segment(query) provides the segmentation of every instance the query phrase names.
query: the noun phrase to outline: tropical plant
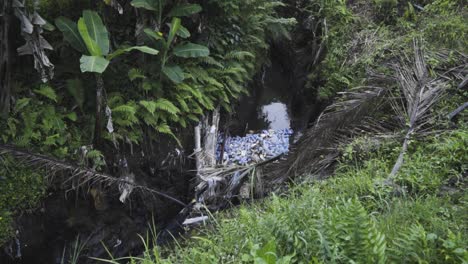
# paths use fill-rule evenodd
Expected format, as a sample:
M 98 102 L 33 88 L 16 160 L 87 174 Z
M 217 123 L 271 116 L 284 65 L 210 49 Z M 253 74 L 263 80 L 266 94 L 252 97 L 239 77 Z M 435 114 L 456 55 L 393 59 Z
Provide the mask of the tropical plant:
M 169 25 L 169 31 L 166 38 L 164 38 L 162 33 L 146 28 L 144 31 L 146 35 L 156 42 L 155 45 L 161 48 L 162 52 L 160 60 L 160 70 L 168 79 L 177 84 L 182 82 L 185 78 L 184 73 L 181 67 L 171 62 L 170 59 L 174 56 L 181 58 L 192 58 L 207 57 L 210 53 L 208 48 L 202 45 L 187 42 L 183 42 L 175 46 L 173 45 L 176 37 L 186 38 L 190 36 L 189 31 L 181 25 L 181 18 L 173 17 L 171 22 Z
M 104 82 L 101 75 L 107 68 L 111 60 L 118 56 L 133 50 L 137 50 L 148 54 L 155 55 L 160 52 L 156 50 L 145 46 L 121 47 L 110 54 L 110 47 L 109 34 L 100 17 L 95 11 L 85 10 L 82 17 L 75 23 L 64 17 L 57 18 L 55 22 L 60 31 L 62 32 L 66 41 L 76 50 L 83 54 L 80 59 L 80 68 L 82 72 L 91 72 L 96 73 L 96 103 L 94 140 L 96 145 L 98 145 L 101 137 L 101 121 L 103 108 L 104 86 Z
M 157 50 L 144 46 L 123 47 L 118 49 L 111 53 L 110 52 L 109 34 L 99 15 L 95 11 L 85 10 L 76 24 L 66 17 L 58 17 L 55 22 L 57 27 L 63 34 L 66 41 L 76 50 L 83 54 L 80 60 L 80 67 L 82 72 L 86 72 L 103 73 L 106 69 L 112 59 L 127 52 L 134 50 L 137 50 L 148 54 L 155 55 L 159 53 Z

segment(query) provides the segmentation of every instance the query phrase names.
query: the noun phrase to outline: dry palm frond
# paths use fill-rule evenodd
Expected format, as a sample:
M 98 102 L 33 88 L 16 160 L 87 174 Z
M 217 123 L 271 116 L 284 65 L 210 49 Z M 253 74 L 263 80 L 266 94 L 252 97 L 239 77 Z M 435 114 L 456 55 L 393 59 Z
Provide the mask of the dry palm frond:
M 360 87 L 342 94 L 342 100 L 326 108 L 324 112 L 318 118 L 313 127 L 309 129 L 295 145 L 286 161 L 279 164 L 270 166 L 265 173 L 266 181 L 275 185 L 283 182 L 290 178 L 300 175 L 312 175 L 317 174 L 326 169 L 335 161 L 339 154 L 338 147 L 354 135 L 365 131 L 378 132 L 385 130 L 385 126 L 380 122 L 373 121 L 368 117 L 383 105 L 383 98 L 387 93 L 387 89 L 376 87 Z
M 434 120 L 434 115 L 430 112 L 434 105 L 440 100 L 447 88 L 446 73 L 435 78 L 430 78 L 423 51 L 418 41 L 414 39 L 414 60 L 412 63 L 409 59 L 401 60 L 399 64 L 395 66 L 396 76 L 402 95 L 401 100 L 392 100 L 392 105 L 396 113 L 401 117 L 402 125 L 405 129 L 405 133 L 402 148 L 390 174 L 390 178 L 397 174 L 403 163 L 404 157 L 408 149 L 408 145 L 414 134 L 423 128 L 429 126 Z
M 263 195 L 261 180 L 261 167 L 279 160 L 283 156 L 281 155 L 256 164 L 243 165 L 233 165 L 225 167 L 217 167 L 205 168 L 198 171 L 199 175 L 199 181 L 196 187 L 196 200 L 207 205 L 210 209 L 219 209 L 224 207 L 232 199 L 239 196 L 240 188 L 245 185 L 247 179 L 253 180 L 256 186 L 251 186 L 259 196 Z
M 181 205 L 186 207 L 186 204 L 175 198 L 169 195 L 149 188 L 121 178 L 117 178 L 111 175 L 98 172 L 92 169 L 79 167 L 73 164 L 58 160 L 54 158 L 39 154 L 33 153 L 19 149 L 13 146 L 5 145 L 0 145 L 0 157 L 10 155 L 19 161 L 22 165 L 39 169 L 44 169 L 46 172 L 46 180 L 51 183 L 59 175 L 64 176 L 61 180 L 62 187 L 75 189 L 87 184 L 95 184 L 100 183 L 117 186 L 120 184 L 132 186 L 134 190 L 138 190 L 144 193 L 163 197 Z

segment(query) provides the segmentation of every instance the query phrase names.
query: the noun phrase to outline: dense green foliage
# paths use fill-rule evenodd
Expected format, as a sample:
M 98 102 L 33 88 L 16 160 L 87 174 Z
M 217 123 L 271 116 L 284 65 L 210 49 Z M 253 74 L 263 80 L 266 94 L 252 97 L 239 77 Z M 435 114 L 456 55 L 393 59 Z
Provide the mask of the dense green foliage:
M 323 37 L 327 42 L 327 52 L 320 66 L 309 75 L 310 89 L 319 86 L 318 94 L 321 99 L 332 99 L 336 94 L 349 88 L 368 84 L 369 73 L 381 71 L 395 56 L 412 49 L 412 41 L 416 36 L 424 39 L 429 52 L 435 53 L 444 49 L 448 49 L 465 52 L 468 45 L 468 39 L 466 35 L 468 31 L 466 20 L 468 15 L 466 5 L 461 1 L 440 0 L 432 1 L 415 1 L 424 6 L 423 11 L 414 9 L 412 1 L 400 0 L 376 0 L 372 1 L 355 1 L 349 7 L 345 1 L 321 1 L 318 11 L 313 10 L 313 14 L 327 19 L 328 30 Z
M 301 22 L 314 24 L 319 53 L 310 70 L 306 89 L 321 102 L 331 101 L 340 92 L 364 85 L 378 86 L 372 76 L 388 73 L 396 59 L 412 53 L 414 39 L 422 40 L 431 75 L 442 64 L 457 64 L 451 55 L 467 52 L 468 40 L 467 8 L 464 0 L 371 0 L 309 0 L 299 1 L 235 0 L 178 1 L 174 0 L 131 0 L 120 11 L 113 1 L 27 0 L 25 10 L 31 13 L 37 11 L 51 22 L 40 26 L 42 35 L 55 49 L 47 53 L 55 67 L 55 78 L 43 83 L 31 60 L 21 60 L 13 71 L 9 110 L 0 117 L 0 144 L 8 144 L 101 171 L 118 171 L 116 161 L 123 152 L 137 153 L 138 165 L 156 160 L 155 146 L 166 140 L 182 145 L 188 129 L 207 113 L 216 109 L 231 113 L 237 98 L 249 92 L 247 86 L 269 58 L 269 42 L 294 38 L 289 29 L 296 24 L 295 18 L 282 18 L 277 12 L 284 9 L 304 15 Z M 151 242 L 144 240 L 146 248 L 142 258 L 123 258 L 133 263 L 444 263 L 467 263 L 468 257 L 467 204 L 466 181 L 468 141 L 467 127 L 463 122 L 447 124 L 446 108 L 453 110 L 466 100 L 467 92 L 455 89 L 458 83 L 450 83 L 447 95 L 432 111 L 442 118 L 432 120 L 440 131 L 429 131 L 431 136 L 412 139 L 403 165 L 391 184 L 386 180 L 401 149 L 399 134 L 386 137 L 363 136 L 344 146 L 336 169 L 331 178 L 317 182 L 296 183 L 284 194 L 275 194 L 256 204 L 244 204 L 239 208 L 211 217 L 212 224 L 193 232 L 193 236 L 169 248 L 150 247 Z M 37 207 L 49 186 L 41 170 L 34 170 L 17 163 L 9 156 L 0 157 L 0 246 L 14 235 L 14 216 Z M 438 52 L 450 50 L 448 59 L 441 60 Z
M 32 60 L 23 61 L 12 74 L 11 100 L 9 113 L 2 113 L 0 124 L 0 140 L 2 144 L 9 144 L 96 169 L 109 170 L 111 166 L 108 161 L 116 153 L 128 146 L 146 151 L 143 155 L 149 159 L 159 154 L 151 152 L 145 147 L 155 145 L 168 135 L 180 144 L 179 139 L 184 129 L 199 121 L 201 116 L 218 107 L 231 111 L 232 103 L 243 93 L 247 93 L 247 84 L 265 62 L 271 30 L 284 33 L 274 37 L 286 37 L 286 27 L 294 24 L 294 19 L 283 19 L 276 14 L 276 7 L 284 5 L 280 2 L 239 0 L 233 1 L 205 1 L 200 4 L 183 1 L 134 0 L 124 7 L 120 16 L 110 1 L 67 1 L 55 0 L 31 1 L 27 0 L 25 12 L 37 12 L 48 21 L 43 37 L 49 41 L 55 50 L 47 53 L 51 62 L 55 65 L 55 77 L 44 84 L 34 70 Z M 31 184 L 31 190 L 42 190 L 46 187 L 40 174 L 20 166 L 7 170 L 11 166 L 0 159 L 0 177 L 7 179 L 2 181 L 0 243 L 10 234 L 11 216 L 35 204 L 40 197 L 41 192 L 24 193 L 24 184 Z M 18 31 L 14 38 L 21 38 Z M 4 186 L 9 186 L 7 191 L 3 191 Z M 10 199 L 17 202 L 3 202 Z M 84 148 L 87 155 L 82 156 Z

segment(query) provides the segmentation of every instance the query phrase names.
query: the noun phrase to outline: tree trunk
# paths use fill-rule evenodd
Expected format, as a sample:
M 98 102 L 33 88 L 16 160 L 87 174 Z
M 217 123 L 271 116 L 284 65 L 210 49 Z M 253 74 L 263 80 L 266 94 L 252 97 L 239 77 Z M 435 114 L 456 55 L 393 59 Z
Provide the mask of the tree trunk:
M 98 150 L 101 145 L 101 141 L 102 121 L 103 97 L 104 86 L 104 82 L 101 74 L 96 74 L 96 103 L 95 122 L 94 143 L 96 150 L 97 148 Z
M 9 33 L 10 29 L 10 25 L 12 14 L 11 0 L 4 0 L 1 5 L 0 20 L 0 86 L 0 115 L 4 116 L 8 114 L 10 106 L 11 73 L 11 59 Z

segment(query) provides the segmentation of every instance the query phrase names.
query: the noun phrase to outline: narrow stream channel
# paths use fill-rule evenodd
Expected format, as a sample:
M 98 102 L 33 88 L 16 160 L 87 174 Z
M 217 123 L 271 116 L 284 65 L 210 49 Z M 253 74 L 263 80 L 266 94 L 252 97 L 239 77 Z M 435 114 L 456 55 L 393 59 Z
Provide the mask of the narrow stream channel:
M 251 95 L 243 97 L 236 112 L 239 125 L 242 129 L 233 131 L 233 135 L 242 135 L 250 132 L 254 132 L 268 129 L 279 130 L 293 128 L 290 106 L 291 95 L 289 89 L 290 86 L 287 72 L 283 68 L 280 63 L 273 60 L 271 66 L 264 66 L 260 79 L 256 81 L 251 89 Z

